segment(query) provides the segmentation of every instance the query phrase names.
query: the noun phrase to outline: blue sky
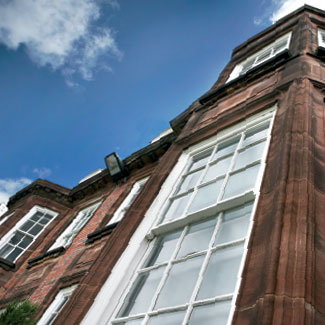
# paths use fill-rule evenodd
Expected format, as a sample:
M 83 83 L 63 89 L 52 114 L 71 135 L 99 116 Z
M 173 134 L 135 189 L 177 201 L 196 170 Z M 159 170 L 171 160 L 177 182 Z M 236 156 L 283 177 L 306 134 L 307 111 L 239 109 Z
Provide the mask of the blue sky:
M 0 108 L 1 124 L 0 201 L 5 202 L 9 196 L 39 177 L 70 188 L 77 185 L 78 181 L 96 169 L 105 167 L 103 158 L 114 150 L 123 158 L 148 144 L 152 139 L 169 126 L 169 122 L 212 86 L 219 74 L 230 58 L 232 49 L 268 26 L 280 16 L 302 5 L 304 1 L 296 0 L 229 1 L 205 0 L 74 0 L 18 0 L 0 1 Z M 325 9 L 322 0 L 309 0 L 310 4 Z

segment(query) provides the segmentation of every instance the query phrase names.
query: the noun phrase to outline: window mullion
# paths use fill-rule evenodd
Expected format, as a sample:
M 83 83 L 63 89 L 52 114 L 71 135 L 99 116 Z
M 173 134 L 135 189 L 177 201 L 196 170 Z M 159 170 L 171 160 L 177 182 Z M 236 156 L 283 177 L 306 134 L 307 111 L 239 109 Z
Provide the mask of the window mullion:
M 228 300 L 231 300 L 233 298 L 234 294 L 232 292 L 231 294 L 227 294 L 211 298 L 204 299 L 193 302 L 193 306 L 191 307 L 195 307 L 210 304 L 217 302 Z
M 39 225 L 43 228 L 47 227 L 46 226 L 50 221 L 50 220 L 49 218 L 49 222 L 48 220 L 45 224 L 43 224 L 38 221 L 42 220 L 43 217 L 47 218 L 46 217 L 47 214 L 45 212 L 40 219 L 36 221 L 35 222 L 34 220 L 35 224 Z
M 31 234 L 20 229 L 17 229 L 15 233 L 17 233 L 17 232 L 32 238 L 34 241 L 35 236 L 34 236 Z
M 192 194 L 189 199 L 184 209 L 184 211 L 183 215 L 185 216 L 189 207 L 193 200 L 197 192 L 202 179 L 203 179 L 207 171 L 213 157 L 217 149 L 216 150 L 217 146 L 215 143 L 213 148 L 210 154 L 210 156 L 206 163 L 204 167 L 202 165 L 201 167 L 203 170 L 201 174 L 194 187 L 190 189 L 187 189 L 186 193 L 190 193 L 192 190 Z M 191 174 L 188 172 L 184 175 L 183 175 L 181 179 L 183 179 L 189 174 Z M 193 160 L 193 157 L 191 157 L 191 160 Z M 178 189 L 178 185 L 177 187 L 176 191 Z M 199 170 L 199 168 L 196 169 Z
M 241 243 L 245 242 L 246 238 L 246 236 L 244 237 L 242 237 L 238 239 L 230 241 L 217 245 L 212 248 L 213 251 L 215 251 L 227 248 L 233 246 L 235 246 Z
M 193 189 L 192 193 L 184 209 L 184 211 L 182 215 L 185 216 L 186 216 L 188 209 L 193 200 L 196 195 L 197 191 L 198 193 L 198 187 L 199 189 L 198 183 Z
M 203 276 L 205 272 L 208 265 L 209 260 L 213 251 L 213 245 L 218 232 L 222 221 L 223 213 L 219 213 L 217 222 L 210 241 L 205 258 L 201 267 L 197 281 L 191 297 L 189 302 L 189 306 L 184 319 L 183 324 L 184 325 L 186 325 L 189 320 L 190 317 L 193 309 L 193 304 L 200 288 L 201 284 L 203 280 Z
M 187 213 L 188 209 L 195 197 L 198 190 L 200 186 L 201 180 L 203 180 L 207 172 L 214 155 L 217 149 L 217 145 L 215 145 L 205 166 L 203 171 L 196 184 L 193 188 L 193 192 L 186 205 L 184 209 L 184 217 Z
M 213 158 L 217 149 L 217 145 L 215 145 L 210 156 L 209 161 L 208 159 L 206 166 L 205 164 L 204 170 L 199 178 L 195 187 L 196 189 L 200 186 L 201 182 L 204 178 L 207 173 L 210 166 L 213 161 Z
M 234 152 L 233 157 L 232 159 L 229 167 L 228 170 L 225 175 L 225 178 L 221 187 L 219 195 L 216 202 L 217 203 L 221 200 L 224 194 L 227 183 L 231 173 L 232 172 L 235 165 L 236 160 L 238 155 L 238 152 L 241 147 L 244 140 L 244 130 L 241 134 L 241 137 Z
M 189 226 L 185 226 L 178 240 L 173 253 L 171 256 L 170 260 L 169 260 L 165 270 L 164 271 L 162 278 L 157 288 L 150 305 L 142 324 L 144 325 L 148 323 L 149 317 L 148 313 L 152 311 L 153 311 L 155 305 L 162 288 L 166 282 L 167 279 L 170 271 L 173 265 L 173 263 L 181 246 L 181 244 L 188 230 Z

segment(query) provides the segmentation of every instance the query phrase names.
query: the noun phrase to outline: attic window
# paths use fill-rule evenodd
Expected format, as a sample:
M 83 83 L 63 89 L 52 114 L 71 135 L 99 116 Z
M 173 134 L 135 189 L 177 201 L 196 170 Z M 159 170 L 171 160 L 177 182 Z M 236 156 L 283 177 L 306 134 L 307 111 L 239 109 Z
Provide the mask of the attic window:
M 249 57 L 245 60 L 235 66 L 227 81 L 228 82 L 240 76 L 246 74 L 250 70 L 255 67 L 272 58 L 289 48 L 290 38 L 291 40 L 291 32 L 290 32 L 267 46 L 260 51 Z M 323 32 L 323 44 L 325 44 L 325 32 Z
M 318 46 L 324 48 L 325 50 L 325 30 L 320 30 L 319 28 L 318 33 Z

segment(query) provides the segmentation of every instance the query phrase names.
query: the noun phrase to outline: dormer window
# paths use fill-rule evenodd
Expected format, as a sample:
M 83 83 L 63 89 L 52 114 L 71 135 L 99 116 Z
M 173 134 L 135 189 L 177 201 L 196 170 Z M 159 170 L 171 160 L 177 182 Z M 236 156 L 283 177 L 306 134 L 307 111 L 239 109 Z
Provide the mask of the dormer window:
M 277 55 L 282 52 L 288 49 L 289 47 L 291 36 L 291 32 L 290 32 L 267 46 L 260 51 L 249 57 L 245 60 L 235 66 L 227 81 L 228 82 L 234 79 L 247 73 L 248 71 L 264 62 L 269 60 Z M 325 43 L 325 33 L 323 41 Z
M 320 47 L 324 49 L 325 49 L 325 30 L 323 30 L 319 29 L 318 32 L 318 47 Z

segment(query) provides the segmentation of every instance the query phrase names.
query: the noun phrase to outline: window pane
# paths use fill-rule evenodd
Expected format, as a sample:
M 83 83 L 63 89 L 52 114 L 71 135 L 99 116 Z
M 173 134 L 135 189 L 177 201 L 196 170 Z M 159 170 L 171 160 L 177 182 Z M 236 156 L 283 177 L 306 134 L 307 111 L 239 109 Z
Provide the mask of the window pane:
M 174 199 L 169 207 L 164 219 L 165 221 L 172 220 L 179 218 L 184 212 L 185 208 L 190 196 L 193 193 L 189 193 L 181 197 Z
M 49 215 L 44 215 L 39 221 L 40 224 L 45 225 L 48 223 L 49 223 L 50 219 L 49 218 L 48 219 Z
M 288 38 L 284 38 L 284 39 L 276 43 L 274 47 L 274 53 L 277 53 L 283 50 L 287 47 Z
M 58 315 L 56 313 L 52 313 L 49 319 L 47 320 L 46 325 L 48 325 L 52 324 L 52 323 L 56 317 Z
M 35 223 L 31 221 L 28 220 L 28 221 L 23 224 L 19 229 L 21 229 L 23 231 L 28 232 L 28 231 Z
M 225 191 L 223 198 L 224 199 L 241 194 L 245 192 L 254 188 L 256 180 L 260 165 L 258 164 L 239 172 L 231 175 L 230 176 L 228 182 L 226 186 Z
M 69 299 L 70 296 L 64 296 L 62 299 L 62 300 L 58 305 L 55 310 L 56 313 L 58 314 L 62 309 Z
M 213 232 L 217 221 L 216 217 L 215 219 L 210 219 L 206 221 L 191 225 L 188 232 L 184 238 L 182 242 L 180 250 L 178 253 L 177 257 L 181 257 L 197 252 L 202 251 L 207 249 Z
M 126 316 L 143 312 L 147 311 L 152 300 L 154 294 L 161 279 L 163 272 L 164 268 L 162 267 L 149 272 L 139 275 L 138 279 L 132 289 L 130 293 L 126 298 L 123 305 L 121 310 L 119 313 L 119 317 Z
M 16 232 L 11 238 L 9 241 L 9 243 L 13 245 L 17 245 L 21 240 L 24 236 L 24 235 L 18 232 Z
M 202 169 L 198 171 L 187 175 L 188 176 L 185 176 L 181 185 L 177 191 L 178 192 L 180 193 L 185 191 L 194 187 L 198 181 L 198 180 L 202 173 L 203 169 Z
M 17 247 L 5 258 L 8 260 L 14 262 L 15 259 L 21 254 L 23 250 Z
M 239 245 L 233 246 L 218 250 L 213 253 L 211 257 L 206 271 L 205 272 L 202 284 L 200 290 L 198 294 L 198 299 L 204 299 L 222 295 L 226 294 L 230 294 L 234 291 L 237 280 L 237 276 L 243 252 L 243 244 Z
M 172 306 L 180 305 L 188 302 L 191 296 L 198 277 L 199 272 L 205 256 L 199 256 L 188 260 L 183 262 L 174 264 L 171 269 L 167 279 L 158 297 L 155 307 L 155 309 Z
M 255 161 L 261 158 L 264 151 L 265 146 L 266 142 L 264 141 L 249 147 L 240 152 L 238 155 L 235 166 L 235 169 L 239 169 L 246 166 L 246 165 Z
M 20 242 L 18 246 L 22 248 L 26 248 L 31 244 L 33 240 L 32 238 L 28 236 L 24 236 L 24 239 Z
M 212 183 L 199 188 L 197 193 L 196 193 L 195 197 L 190 205 L 188 212 L 192 212 L 197 211 L 212 205 L 216 203 L 223 182 L 223 178 Z
M 234 152 L 238 144 L 240 138 L 238 137 L 237 137 L 220 144 L 218 147 L 213 159 L 216 159 L 226 155 L 230 154 Z
M 151 325 L 181 325 L 185 316 L 186 311 L 177 311 L 179 312 L 166 313 L 160 314 L 156 316 L 150 317 L 148 324 Z
M 258 55 L 258 57 L 255 63 L 256 64 L 257 64 L 265 60 L 271 56 L 272 52 L 272 48 L 271 48 L 269 49 L 268 49 Z
M 242 68 L 243 66 L 241 73 L 242 74 L 246 73 L 247 71 L 253 67 L 256 57 L 255 55 L 254 57 L 243 63 Z
M 253 129 L 247 131 L 245 138 L 243 142 L 243 147 L 244 147 L 257 141 L 267 136 L 268 131 L 269 123 L 263 125 Z
M 229 169 L 232 158 L 232 156 L 218 161 L 215 163 L 210 165 L 206 174 L 204 177 L 203 182 L 206 182 L 214 179 L 219 176 L 224 175 L 228 170 Z
M 50 221 L 53 217 L 53 215 L 47 213 L 43 215 L 45 216 L 44 217 L 48 218 Z
M 193 157 L 193 162 L 189 169 L 189 171 L 193 170 L 206 165 L 208 160 L 209 160 L 210 156 L 212 151 L 210 150 L 203 153 Z
M 35 212 L 37 213 L 34 213 L 32 217 L 30 219 L 34 221 L 37 221 L 42 217 L 43 213 L 39 212 Z
M 146 266 L 149 266 L 167 261 L 170 259 L 172 254 L 175 249 L 178 239 L 182 231 L 178 231 L 167 235 L 157 240 L 156 243 L 153 254 L 152 255 L 149 259 L 148 264 L 147 262 Z
M 37 235 L 41 230 L 42 232 L 43 227 L 41 225 L 37 224 L 35 226 L 28 231 L 28 233 L 34 236 Z
M 231 306 L 231 299 L 226 301 L 222 301 L 212 304 L 200 306 L 194 308 L 190 318 L 189 325 L 226 325 L 228 319 Z
M 252 207 L 252 203 L 249 203 L 238 208 L 232 209 L 225 212 L 223 217 L 222 222 L 218 231 L 215 243 L 217 245 L 227 242 L 233 241 L 245 237 L 247 233 L 249 224 Z
M 69 299 L 70 295 L 68 296 L 66 296 L 62 297 L 62 299 L 59 303 L 58 305 L 52 313 L 50 317 L 47 321 L 46 325 L 51 325 L 54 320 L 63 308 L 65 304 L 66 304 Z
M 12 251 L 14 247 L 10 245 L 6 244 L 6 245 L 2 247 L 0 251 L 0 255 L 2 258 L 6 258 L 7 255 Z

